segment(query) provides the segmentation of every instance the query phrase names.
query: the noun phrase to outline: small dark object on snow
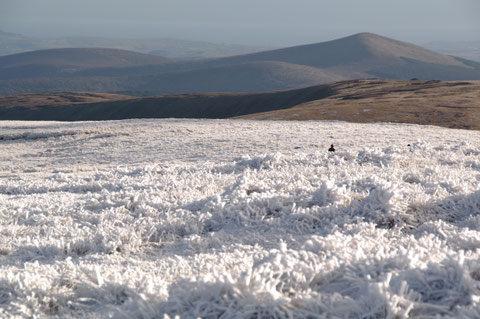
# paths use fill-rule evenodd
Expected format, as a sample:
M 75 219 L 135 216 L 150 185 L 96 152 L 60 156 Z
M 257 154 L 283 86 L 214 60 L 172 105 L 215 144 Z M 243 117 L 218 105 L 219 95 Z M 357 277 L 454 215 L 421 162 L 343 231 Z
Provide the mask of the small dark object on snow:
M 333 144 L 331 144 L 331 147 L 327 150 L 330 152 L 335 152 L 335 149 Z
M 391 229 L 395 227 L 395 223 L 396 224 L 394 219 L 388 219 L 386 220 L 378 222 L 375 228 Z
M 409 146 L 411 146 L 411 144 L 406 145 Z

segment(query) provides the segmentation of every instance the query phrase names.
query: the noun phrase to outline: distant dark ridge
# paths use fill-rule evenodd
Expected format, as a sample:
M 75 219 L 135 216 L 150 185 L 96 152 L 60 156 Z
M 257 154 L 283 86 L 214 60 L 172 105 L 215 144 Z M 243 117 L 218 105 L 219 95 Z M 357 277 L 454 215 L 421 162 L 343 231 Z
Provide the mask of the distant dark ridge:
M 49 93 L 37 94 L 30 94 L 8 95 L 0 96 L 0 107 L 12 109 L 18 107 L 27 108 L 33 108 L 43 106 L 65 106 L 78 104 L 82 104 L 104 102 L 109 102 L 128 99 L 133 99 L 134 97 L 127 95 L 86 92 L 61 92 L 63 93 L 47 94 Z

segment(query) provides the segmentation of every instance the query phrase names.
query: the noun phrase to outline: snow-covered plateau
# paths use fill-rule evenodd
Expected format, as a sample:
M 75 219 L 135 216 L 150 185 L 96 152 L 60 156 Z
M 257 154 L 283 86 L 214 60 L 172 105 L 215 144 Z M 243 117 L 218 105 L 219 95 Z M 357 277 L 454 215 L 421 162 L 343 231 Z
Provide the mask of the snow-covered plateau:
M 216 120 L 176 120 L 171 119 L 68 123 L 0 121 L 0 318 L 332 318 L 480 318 L 480 132 L 401 124 L 355 124 L 340 122 L 275 122 Z M 331 143 L 337 152 L 328 152 Z

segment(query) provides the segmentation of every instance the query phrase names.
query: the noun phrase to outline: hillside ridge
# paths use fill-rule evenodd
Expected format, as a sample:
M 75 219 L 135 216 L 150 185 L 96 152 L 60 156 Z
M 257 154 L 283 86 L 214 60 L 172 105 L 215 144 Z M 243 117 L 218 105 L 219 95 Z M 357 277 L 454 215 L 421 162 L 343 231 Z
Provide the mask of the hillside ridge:
M 68 97 L 63 99 L 56 94 L 36 96 L 31 94 L 0 96 L 0 120 L 55 120 L 66 121 L 115 120 L 133 118 L 228 118 L 266 120 L 336 120 L 354 122 L 392 122 L 435 125 L 446 127 L 480 130 L 480 81 L 456 81 L 452 82 L 407 80 L 363 79 L 345 81 L 293 90 L 268 92 L 244 93 L 181 94 L 142 98 L 122 95 L 100 96 L 98 101 L 81 101 L 77 103 L 69 103 Z M 46 101 L 61 101 L 48 103 Z

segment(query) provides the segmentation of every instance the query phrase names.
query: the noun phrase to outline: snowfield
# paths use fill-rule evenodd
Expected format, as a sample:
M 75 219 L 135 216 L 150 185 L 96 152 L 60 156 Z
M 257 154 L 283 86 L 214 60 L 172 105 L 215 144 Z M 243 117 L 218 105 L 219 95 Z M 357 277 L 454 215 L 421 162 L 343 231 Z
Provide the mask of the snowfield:
M 0 318 L 175 318 L 434 318 L 439 317 L 480 318 L 480 132 L 397 124 L 355 124 L 340 122 L 268 122 L 213 120 L 129 120 L 125 121 L 68 123 L 48 122 L 0 122 Z M 326 152 L 332 142 L 337 152 Z

